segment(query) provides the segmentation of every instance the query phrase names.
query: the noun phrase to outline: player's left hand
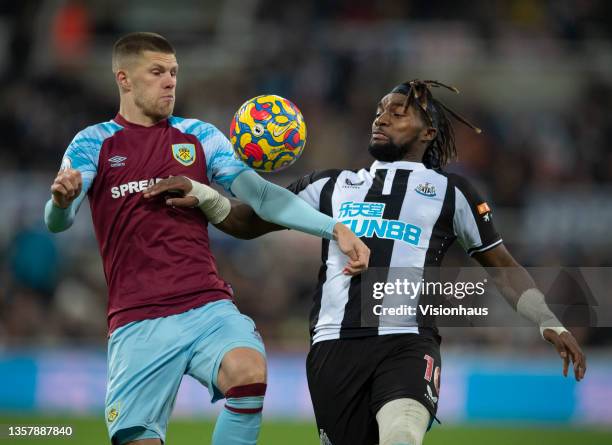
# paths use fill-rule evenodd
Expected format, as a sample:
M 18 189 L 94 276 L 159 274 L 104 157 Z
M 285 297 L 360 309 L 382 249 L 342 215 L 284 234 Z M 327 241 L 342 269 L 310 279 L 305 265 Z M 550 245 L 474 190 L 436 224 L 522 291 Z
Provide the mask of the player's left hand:
M 563 375 L 567 378 L 570 359 L 573 364 L 574 372 L 576 381 L 580 381 L 584 378 L 586 371 L 586 357 L 574 337 L 570 332 L 564 332 L 559 335 L 551 329 L 545 329 L 543 333 L 544 338 L 549 342 L 553 344 L 563 361 Z
M 144 198 L 149 199 L 164 193 L 171 193 L 181 195 L 180 197 L 172 197 L 166 199 L 166 204 L 175 207 L 194 207 L 198 205 L 198 199 L 193 196 L 184 196 L 192 190 L 192 183 L 187 177 L 181 176 L 171 176 L 171 177 L 164 179 L 143 191 Z
M 369 264 L 370 250 L 348 227 L 341 223 L 337 223 L 334 227 L 334 236 L 341 251 L 350 258 L 343 270 L 343 274 L 354 276 L 366 270 Z

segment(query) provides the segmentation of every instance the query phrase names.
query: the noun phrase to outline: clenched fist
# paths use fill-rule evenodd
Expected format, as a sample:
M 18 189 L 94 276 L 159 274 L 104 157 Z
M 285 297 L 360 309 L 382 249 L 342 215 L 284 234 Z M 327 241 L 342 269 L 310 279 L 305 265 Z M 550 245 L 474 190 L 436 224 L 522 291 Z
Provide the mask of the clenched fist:
M 82 177 L 80 171 L 70 168 L 59 171 L 50 189 L 52 194 L 52 201 L 55 206 L 63 209 L 68 208 L 73 201 L 78 197 L 82 189 Z

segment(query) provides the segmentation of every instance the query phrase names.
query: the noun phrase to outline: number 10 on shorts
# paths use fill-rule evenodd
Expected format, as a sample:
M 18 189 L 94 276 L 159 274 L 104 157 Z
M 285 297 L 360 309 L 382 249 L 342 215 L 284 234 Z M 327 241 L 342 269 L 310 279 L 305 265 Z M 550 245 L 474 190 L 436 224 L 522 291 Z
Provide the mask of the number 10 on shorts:
M 435 367 L 435 372 L 434 369 L 434 362 L 435 364 L 434 358 L 427 354 L 425 354 L 424 359 L 426 362 L 426 366 L 424 378 L 429 384 L 431 382 L 433 376 L 434 384 L 434 388 L 439 395 L 440 381 L 440 366 Z

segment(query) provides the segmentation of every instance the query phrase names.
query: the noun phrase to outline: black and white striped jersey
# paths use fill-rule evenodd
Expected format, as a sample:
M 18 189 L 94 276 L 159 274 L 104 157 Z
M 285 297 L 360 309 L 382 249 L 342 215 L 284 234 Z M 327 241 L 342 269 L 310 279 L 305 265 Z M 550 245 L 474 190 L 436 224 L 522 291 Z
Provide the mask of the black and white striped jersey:
M 357 171 L 343 170 L 329 170 L 312 173 L 292 183 L 288 188 L 313 207 L 350 227 L 371 250 L 370 268 L 414 268 L 424 271 L 427 266 L 439 266 L 448 248 L 456 238 L 469 255 L 490 249 L 503 242 L 494 227 L 489 206 L 465 179 L 457 175 L 428 169 L 421 163 L 402 161 L 387 163 L 375 161 L 370 168 Z M 352 277 L 341 274 L 346 260 L 335 241 L 323 240 L 322 259 L 317 288 L 310 317 L 312 343 L 332 339 L 401 333 L 419 333 L 419 322 L 415 319 L 413 325 L 365 327 L 362 323 L 361 275 Z

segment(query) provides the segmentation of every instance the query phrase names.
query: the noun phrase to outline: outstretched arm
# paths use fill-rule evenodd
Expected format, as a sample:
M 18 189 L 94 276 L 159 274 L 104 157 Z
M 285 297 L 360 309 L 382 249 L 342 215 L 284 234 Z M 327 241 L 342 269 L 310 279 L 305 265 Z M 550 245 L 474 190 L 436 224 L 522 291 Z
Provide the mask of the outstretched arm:
M 253 239 L 270 232 L 282 230 L 288 228 L 264 220 L 259 217 L 251 207 L 237 200 L 230 200 L 231 208 L 227 217 L 222 221 L 214 225 L 225 233 L 237 238 L 244 239 Z
M 573 364 L 575 377 L 578 382 L 584 377 L 586 370 L 586 358 L 577 342 L 570 332 L 565 329 L 562 324 L 546 304 L 544 296 L 536 287 L 535 283 L 528 273 L 512 256 L 502 243 L 486 252 L 475 253 L 474 257 L 483 267 L 487 267 L 497 287 L 505 298 L 517 312 L 539 326 L 543 338 L 553 344 L 563 361 L 563 374 L 567 377 L 570 359 Z
M 166 205 L 177 207 L 199 207 L 211 223 L 220 230 L 236 238 L 243 239 L 252 239 L 273 231 L 286 229 L 286 227 L 266 221 L 260 218 L 250 206 L 236 200 L 229 200 L 210 187 L 196 183 L 185 176 L 176 176 L 162 180 L 144 192 L 144 197 L 148 199 L 166 193 L 178 195 L 166 198 Z
M 288 190 L 266 180 L 253 171 L 244 171 L 235 178 L 231 185 L 231 191 L 243 202 L 249 205 L 263 220 L 317 236 L 322 238 L 333 239 L 334 230 L 337 223 L 333 218 L 317 211 L 300 198 Z M 359 240 L 353 234 L 355 241 Z
M 290 192 L 264 180 L 252 172 L 244 172 L 234 182 L 238 182 L 236 189 L 232 183 L 232 189 L 238 197 L 247 201 L 249 205 L 230 201 L 210 187 L 184 177 L 172 177 L 159 182 L 144 192 L 144 198 L 151 198 L 166 192 L 177 192 L 186 196 L 167 199 L 165 204 L 178 207 L 192 207 L 199 206 L 211 223 L 230 235 L 244 239 L 250 239 L 272 231 L 290 228 L 330 239 L 336 240 L 341 251 L 348 256 L 349 260 L 344 270 L 346 274 L 353 275 L 361 272 L 368 267 L 370 251 L 360 239 L 343 224 L 337 223 L 331 218 L 316 211 Z
M 464 249 L 486 268 L 503 296 L 517 312 L 537 325 L 543 338 L 553 344 L 563 360 L 563 372 L 566 377 L 570 358 L 573 362 L 576 380 L 582 380 L 586 370 L 586 359 L 575 339 L 564 327 L 547 305 L 543 294 L 537 288 L 532 278 L 522 266 L 518 264 L 503 244 L 501 236 L 497 233 L 493 221 L 493 213 L 489 205 L 467 179 L 457 175 L 449 174 L 448 179 L 454 187 L 455 201 L 455 209 L 453 219 L 454 232 Z

